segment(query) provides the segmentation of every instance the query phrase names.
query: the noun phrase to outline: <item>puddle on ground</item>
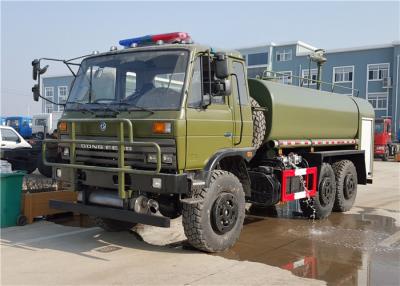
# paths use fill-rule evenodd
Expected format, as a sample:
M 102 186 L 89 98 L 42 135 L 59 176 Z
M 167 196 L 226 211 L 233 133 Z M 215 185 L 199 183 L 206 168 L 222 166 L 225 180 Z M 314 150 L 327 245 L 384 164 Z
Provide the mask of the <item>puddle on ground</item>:
M 316 221 L 307 220 L 298 216 L 298 210 L 296 204 L 264 211 L 250 212 L 246 218 L 244 227 L 239 240 L 230 250 L 216 255 L 231 259 L 253 261 L 283 268 L 289 270 L 297 276 L 322 280 L 326 281 L 330 285 L 400 285 L 400 228 L 396 227 L 394 218 L 376 215 L 332 213 L 328 219 Z

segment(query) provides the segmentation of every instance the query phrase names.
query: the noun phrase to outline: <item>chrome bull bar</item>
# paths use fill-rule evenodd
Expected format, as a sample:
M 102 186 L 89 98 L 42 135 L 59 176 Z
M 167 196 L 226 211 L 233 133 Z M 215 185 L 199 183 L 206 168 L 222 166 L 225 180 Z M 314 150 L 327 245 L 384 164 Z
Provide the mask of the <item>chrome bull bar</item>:
M 62 119 L 62 122 L 68 123 L 70 131 L 69 130 L 70 138 L 68 139 L 44 139 L 42 146 L 42 156 L 44 165 L 61 168 L 70 168 L 75 170 L 72 173 L 72 179 L 75 191 L 76 179 L 76 169 L 110 172 L 118 172 L 118 194 L 121 199 L 125 199 L 129 197 L 128 193 L 125 189 L 125 174 L 143 174 L 150 175 L 159 173 L 161 169 L 161 148 L 156 142 L 135 142 L 133 139 L 133 127 L 132 123 L 129 119 L 111 118 L 83 118 L 81 119 Z M 99 141 L 95 140 L 86 140 L 76 139 L 76 123 L 92 123 L 107 122 L 119 123 L 116 134 L 118 138 L 118 141 L 101 141 L 100 145 L 109 145 L 118 146 L 118 167 L 108 167 L 77 164 L 76 161 L 76 144 L 99 144 Z M 155 149 L 157 158 L 156 167 L 154 170 L 143 170 L 133 169 L 129 166 L 125 166 L 125 146 L 136 147 L 140 146 L 143 147 L 152 147 Z M 70 164 L 48 162 L 46 158 L 46 144 L 49 143 L 68 144 L 70 149 Z M 125 123 L 128 128 L 128 141 L 125 142 L 124 129 Z

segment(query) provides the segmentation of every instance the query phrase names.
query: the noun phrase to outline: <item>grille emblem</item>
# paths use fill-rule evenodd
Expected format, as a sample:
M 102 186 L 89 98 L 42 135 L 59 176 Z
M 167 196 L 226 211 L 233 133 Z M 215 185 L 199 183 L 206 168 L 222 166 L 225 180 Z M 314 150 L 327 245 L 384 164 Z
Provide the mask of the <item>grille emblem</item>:
M 101 123 L 100 121 L 99 127 L 101 131 L 105 131 L 107 127 L 107 126 L 106 122 L 102 121 Z

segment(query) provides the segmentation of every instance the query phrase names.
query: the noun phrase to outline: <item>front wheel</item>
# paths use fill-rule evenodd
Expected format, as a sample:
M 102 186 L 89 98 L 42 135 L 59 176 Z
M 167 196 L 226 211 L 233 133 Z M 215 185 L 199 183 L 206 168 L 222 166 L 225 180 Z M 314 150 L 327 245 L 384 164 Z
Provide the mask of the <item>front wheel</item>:
M 300 200 L 300 206 L 303 212 L 304 216 L 311 218 L 320 219 L 328 217 L 331 214 L 335 200 L 336 188 L 335 174 L 330 164 L 326 163 L 323 163 L 320 169 L 320 173 L 319 177 L 318 188 L 316 195 L 310 199 L 306 199 Z
M 185 234 L 190 244 L 196 248 L 206 252 L 216 252 L 223 251 L 233 246 L 238 239 L 242 229 L 245 215 L 245 196 L 242 185 L 237 177 L 230 172 L 219 170 L 214 170 L 208 187 L 198 190 L 194 190 L 194 197 L 202 200 L 201 202 L 193 204 L 183 204 L 183 225 Z

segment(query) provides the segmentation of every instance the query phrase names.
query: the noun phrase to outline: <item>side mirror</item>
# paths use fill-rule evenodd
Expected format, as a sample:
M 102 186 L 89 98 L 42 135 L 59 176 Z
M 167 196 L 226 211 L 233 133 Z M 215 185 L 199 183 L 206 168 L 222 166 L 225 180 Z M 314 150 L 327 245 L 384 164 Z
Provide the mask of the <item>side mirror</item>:
M 214 96 L 229 96 L 231 93 L 231 82 L 229 79 L 225 79 L 223 80 L 217 81 L 214 86 L 214 91 L 213 89 Z
M 44 74 L 47 70 L 49 66 L 50 65 L 46 65 L 46 66 L 40 69 L 39 72 L 40 74 Z
M 215 76 L 219 79 L 226 79 L 230 74 L 229 75 L 228 59 L 224 53 L 218 53 L 216 54 L 215 65 Z
M 40 88 L 39 84 L 35 84 L 32 88 L 33 96 L 34 101 L 38 101 L 40 96 Z
M 33 80 L 37 80 L 40 69 L 40 61 L 37 59 L 36 59 L 32 61 L 32 74 Z

